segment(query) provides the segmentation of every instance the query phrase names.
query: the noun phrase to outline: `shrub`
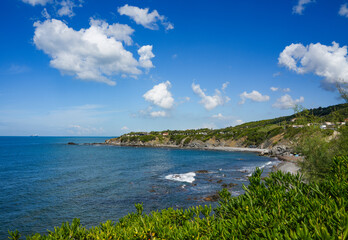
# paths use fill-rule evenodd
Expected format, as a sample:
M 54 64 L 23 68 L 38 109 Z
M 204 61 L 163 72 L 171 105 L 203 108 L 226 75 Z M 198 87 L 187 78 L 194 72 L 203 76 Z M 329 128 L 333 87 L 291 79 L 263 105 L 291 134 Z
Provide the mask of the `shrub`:
M 139 139 L 140 141 L 144 142 L 148 142 L 156 139 L 156 136 L 152 135 L 142 135 L 144 136 L 140 136 Z
M 296 151 L 301 153 L 304 157 L 304 161 L 300 163 L 301 167 L 306 175 L 311 180 L 320 180 L 325 177 L 330 169 L 330 165 L 334 156 L 337 155 L 348 155 L 348 127 L 342 127 L 339 134 L 338 138 L 328 142 L 328 137 L 331 132 L 331 136 L 334 130 L 322 130 L 316 127 L 312 127 L 307 129 L 307 131 L 299 140 L 295 149 Z

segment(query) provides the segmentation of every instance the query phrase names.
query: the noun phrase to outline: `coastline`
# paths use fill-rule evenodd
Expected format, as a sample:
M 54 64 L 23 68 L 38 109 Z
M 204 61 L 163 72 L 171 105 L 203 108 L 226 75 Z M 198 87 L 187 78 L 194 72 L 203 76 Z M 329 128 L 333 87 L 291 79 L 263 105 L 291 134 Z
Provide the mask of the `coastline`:
M 268 149 L 255 148 L 237 147 L 227 147 L 219 146 L 213 147 L 215 146 L 199 147 L 195 147 L 172 145 L 163 144 L 159 145 L 151 145 L 131 144 L 110 143 L 93 143 L 93 145 L 103 144 L 104 145 L 114 146 L 131 147 L 138 147 L 159 148 L 173 148 L 178 149 L 199 150 L 204 150 L 219 151 L 240 152 L 252 152 L 262 154 L 268 154 L 270 150 Z
M 300 172 L 300 167 L 298 166 L 298 162 L 303 160 L 303 157 L 277 155 L 278 154 L 272 155 L 267 155 L 271 153 L 271 149 L 254 148 L 240 147 L 227 147 L 219 146 L 213 147 L 215 146 L 203 147 L 188 147 L 190 146 L 185 147 L 176 145 L 147 145 L 129 144 L 111 143 L 102 143 L 103 145 L 131 147 L 137 147 L 160 148 L 171 148 L 176 149 L 199 150 L 216 151 L 239 152 L 246 152 L 257 153 L 262 156 L 269 157 L 274 157 L 280 161 L 280 163 L 274 167 L 274 172 L 279 170 L 283 172 L 283 173 L 287 173 L 296 174 Z M 94 144 L 100 144 L 99 142 Z

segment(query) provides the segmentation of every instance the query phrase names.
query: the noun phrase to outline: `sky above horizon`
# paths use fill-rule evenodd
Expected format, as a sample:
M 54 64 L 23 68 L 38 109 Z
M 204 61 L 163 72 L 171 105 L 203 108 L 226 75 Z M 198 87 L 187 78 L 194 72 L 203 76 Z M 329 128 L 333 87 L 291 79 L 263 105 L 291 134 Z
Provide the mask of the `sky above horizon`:
M 0 42 L 0 136 L 26 136 L 36 134 L 43 136 L 116 136 L 132 131 L 145 131 L 175 129 L 220 128 L 237 125 L 246 122 L 293 114 L 294 105 L 299 104 L 308 109 L 343 103 L 335 87 L 337 83 L 343 85 L 348 83 L 347 29 L 348 25 L 348 0 L 284 0 L 211 1 L 109 0 L 3 0 L 0 12 L 1 35 Z

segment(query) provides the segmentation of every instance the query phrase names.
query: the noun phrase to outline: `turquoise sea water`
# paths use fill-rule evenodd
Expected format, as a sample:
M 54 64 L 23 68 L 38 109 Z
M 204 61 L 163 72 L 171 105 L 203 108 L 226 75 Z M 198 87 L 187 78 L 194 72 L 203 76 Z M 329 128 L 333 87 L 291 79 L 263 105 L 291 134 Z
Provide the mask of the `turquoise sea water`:
M 278 163 L 276 160 L 250 153 L 192 150 L 124 147 L 97 145 L 83 145 L 83 143 L 103 142 L 109 138 L 43 137 L 0 137 L 0 239 L 6 238 L 8 229 L 13 230 L 17 229 L 26 234 L 37 232 L 42 233 L 66 221 L 70 221 L 74 218 L 80 218 L 83 225 L 88 226 L 93 226 L 110 219 L 114 221 L 134 210 L 134 203 L 144 203 L 145 212 L 170 207 L 179 208 L 202 204 L 211 204 L 202 199 L 222 189 L 222 184 L 236 183 L 230 190 L 234 196 L 243 193 L 242 184 L 248 184 L 247 176 L 251 174 L 255 167 L 262 167 L 265 175 L 269 172 L 272 166 Z M 199 170 L 207 170 L 208 173 L 193 173 Z M 78 145 L 67 145 L 68 142 L 81 143 Z

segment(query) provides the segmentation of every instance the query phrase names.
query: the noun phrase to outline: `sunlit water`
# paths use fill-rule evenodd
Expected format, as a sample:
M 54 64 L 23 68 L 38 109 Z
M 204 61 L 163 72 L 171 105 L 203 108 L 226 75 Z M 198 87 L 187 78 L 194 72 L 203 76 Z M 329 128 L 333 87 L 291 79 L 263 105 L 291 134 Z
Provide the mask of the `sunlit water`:
M 108 138 L 35 137 L 0 137 L 0 234 L 2 240 L 7 234 L 8 229 L 13 230 L 17 229 L 26 234 L 37 232 L 43 233 L 66 221 L 70 221 L 74 218 L 80 218 L 83 225 L 89 227 L 110 220 L 116 221 L 121 217 L 135 210 L 134 203 L 144 203 L 145 212 L 169 207 L 178 208 L 211 203 L 205 202 L 203 198 L 211 195 L 222 189 L 222 184 L 234 183 L 239 185 L 230 188 L 231 194 L 236 195 L 243 193 L 242 184 L 248 184 L 247 176 L 257 167 L 262 167 L 265 175 L 269 172 L 272 166 L 278 163 L 276 160 L 250 153 L 193 150 L 123 147 L 98 145 L 67 145 L 68 142 L 84 143 L 101 142 Z M 209 173 L 194 173 L 199 170 L 207 170 Z

